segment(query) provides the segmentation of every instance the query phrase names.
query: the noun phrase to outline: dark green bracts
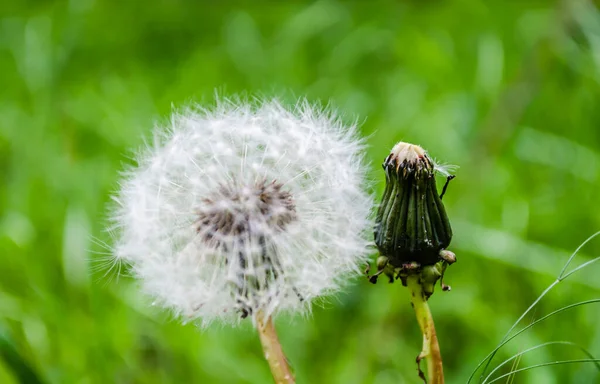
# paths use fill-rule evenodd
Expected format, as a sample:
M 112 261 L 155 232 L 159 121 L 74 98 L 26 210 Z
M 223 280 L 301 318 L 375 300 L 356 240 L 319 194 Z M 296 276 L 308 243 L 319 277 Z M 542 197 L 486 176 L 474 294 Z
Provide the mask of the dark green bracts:
M 422 266 L 434 264 L 440 260 L 439 252 L 450 244 L 452 237 L 452 230 L 443 204 L 437 191 L 435 176 L 434 164 L 421 147 L 404 143 L 398 143 L 394 148 L 383 164 L 386 175 L 386 185 L 383 197 L 377 214 L 375 232 L 375 242 L 381 255 L 386 256 L 394 267 L 399 267 L 406 263 L 417 262 Z
M 452 230 L 441 198 L 447 185 L 441 195 L 438 194 L 435 177 L 436 167 L 423 148 L 416 145 L 400 142 L 393 149 L 383 164 L 386 177 L 386 185 L 380 206 L 377 214 L 374 235 L 376 244 L 381 255 L 377 261 L 378 272 L 369 278 L 374 284 L 380 274 L 385 274 L 391 282 L 399 278 L 405 283 L 406 277 L 410 275 L 419 275 L 426 297 L 430 295 L 437 280 L 442 279 L 446 266 L 456 261 L 455 255 L 446 249 L 452 240 Z M 441 283 L 445 290 L 450 288 Z M 447 175 L 447 181 L 454 177 Z

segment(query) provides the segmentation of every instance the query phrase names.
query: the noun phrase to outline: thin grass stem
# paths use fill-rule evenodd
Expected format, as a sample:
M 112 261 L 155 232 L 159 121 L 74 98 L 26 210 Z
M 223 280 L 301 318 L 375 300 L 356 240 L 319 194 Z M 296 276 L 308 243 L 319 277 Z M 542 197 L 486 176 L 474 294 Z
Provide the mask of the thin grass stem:
M 519 335 L 535 325 L 541 322 L 550 317 L 567 310 L 583 305 L 591 304 L 600 302 L 600 299 L 592 299 L 586 301 L 580 302 L 566 306 L 554 311 L 547 315 L 540 318 L 528 325 L 523 328 L 508 338 L 504 340 L 489 354 L 488 354 L 476 369 L 469 379 L 468 384 L 476 372 L 476 371 L 483 363 L 489 359 L 490 361 L 498 350 L 503 346 Z M 483 379 L 483 373 L 480 380 L 481 382 Z
M 583 243 L 579 245 L 577 249 L 575 250 L 567 261 L 560 273 L 558 279 L 561 280 L 565 278 L 564 274 L 571 262 L 574 258 L 584 246 L 596 237 L 600 235 L 600 231 L 597 231 L 597 232 L 588 237 Z
M 468 378 L 467 384 L 471 382 L 478 370 L 485 364 L 480 376 L 479 381 L 482 382 L 486 372 L 497 351 L 510 340 L 520 333 L 521 331 L 512 337 L 509 338 L 510 334 L 529 312 L 540 302 L 542 298 L 558 284 L 576 272 L 586 267 L 599 260 L 600 260 L 600 257 L 595 258 L 586 262 L 567 273 L 566 270 L 572 261 L 582 248 L 593 239 L 600 235 L 600 230 L 587 238 L 571 255 L 563 267 L 556 280 L 549 285 L 536 299 L 517 320 L 506 333 L 502 339 L 500 345 L 497 347 L 480 362 Z M 522 331 L 529 328 L 538 322 L 537 321 L 524 328 Z
M 596 359 L 588 350 L 577 344 L 572 342 L 566 341 L 553 341 L 540 344 L 535 346 L 518 353 L 512 356 L 505 360 L 493 369 L 490 373 L 485 379 L 482 384 L 488 383 L 488 380 L 492 378 L 493 374 L 495 373 L 502 367 L 514 359 L 519 359 L 525 354 L 543 347 L 554 345 L 567 345 L 572 346 L 577 348 L 584 353 L 587 357 L 591 359 Z M 595 364 L 600 372 L 600 365 L 597 361 Z M 510 371 L 514 373 L 517 370 L 513 368 Z
M 586 262 L 582 264 L 565 275 L 561 278 L 561 281 L 567 278 L 574 273 L 594 263 L 599 260 L 600 260 L 600 257 L 597 257 L 593 259 Z
M 534 365 L 518 369 L 500 376 L 487 383 L 491 384 L 511 375 L 521 372 L 537 368 L 548 366 L 567 364 L 578 363 L 592 363 L 590 362 L 596 363 L 600 362 L 600 359 L 576 359 L 572 360 L 565 360 L 543 363 Z

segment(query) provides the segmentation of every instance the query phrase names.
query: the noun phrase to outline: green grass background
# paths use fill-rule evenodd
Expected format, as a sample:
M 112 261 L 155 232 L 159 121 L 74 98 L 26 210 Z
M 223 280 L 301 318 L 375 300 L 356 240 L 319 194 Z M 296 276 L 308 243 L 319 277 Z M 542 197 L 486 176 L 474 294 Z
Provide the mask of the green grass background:
M 460 260 L 446 273 L 453 292 L 437 292 L 430 300 L 438 330 L 448 383 L 463 383 L 479 361 L 492 350 L 516 318 L 557 275 L 570 252 L 600 227 L 600 12 L 593 3 L 584 0 L 562 1 L 370 1 L 264 2 L 72 0 L 68 2 L 8 0 L 0 4 L 0 383 L 53 383 L 269 383 L 271 378 L 250 324 L 235 329 L 217 326 L 201 332 L 192 324 L 184 326 L 138 295 L 135 282 L 126 277 L 105 276 L 106 258 L 106 210 L 122 169 L 156 124 L 167 119 L 172 107 L 192 102 L 213 103 L 215 94 L 281 95 L 288 101 L 300 96 L 335 104 L 351 121 L 357 117 L 368 140 L 373 177 L 381 194 L 383 175 L 380 164 L 396 140 L 419 143 L 439 160 L 461 166 L 444 199 L 456 234 L 451 246 Z M 406 290 L 399 284 L 370 285 L 364 278 L 316 309 L 309 318 L 278 318 L 277 325 L 299 383 L 419 383 L 414 361 L 422 342 Z M 590 305 L 563 313 L 541 324 L 502 349 L 497 362 L 532 345 L 555 340 L 573 340 L 600 356 L 600 306 Z M 526 323 L 568 303 L 600 297 L 600 264 L 572 276 L 542 301 Z M 546 367 L 516 376 L 516 383 L 598 383 L 600 376 L 592 364 Z M 563 346 L 540 349 L 523 357 L 518 367 L 554 360 L 586 357 L 575 349 Z M 600 255 L 600 239 L 585 247 L 577 263 Z

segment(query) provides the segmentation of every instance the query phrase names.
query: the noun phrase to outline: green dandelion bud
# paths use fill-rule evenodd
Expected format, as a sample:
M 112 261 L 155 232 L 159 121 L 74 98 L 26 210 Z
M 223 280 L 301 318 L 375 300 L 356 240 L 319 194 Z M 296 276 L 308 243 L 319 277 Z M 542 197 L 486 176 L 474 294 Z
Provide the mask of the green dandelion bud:
M 416 315 L 423 337 L 423 347 L 416 359 L 419 377 L 434 384 L 444 384 L 444 379 L 442 359 L 434 323 L 427 301 L 434 291 L 438 279 L 444 292 L 451 288 L 443 282 L 444 274 L 447 266 L 456 262 L 456 255 L 447 249 L 452 239 L 452 230 L 442 200 L 449 182 L 453 177 L 443 167 L 437 166 L 422 147 L 402 142 L 398 142 L 382 165 L 386 176 L 386 184 L 382 200 L 377 213 L 374 233 L 375 243 L 380 253 L 377 263 L 378 272 L 368 278 L 372 283 L 376 283 L 379 276 L 384 273 L 392 283 L 398 278 L 410 291 L 411 303 Z M 435 176 L 436 171 L 446 175 L 447 181 L 438 195 Z M 420 363 L 424 358 L 427 362 L 427 378 L 421 368 Z
M 382 272 L 392 280 L 399 278 L 405 283 L 405 276 L 420 274 L 427 296 L 432 293 L 435 282 L 442 277 L 447 265 L 456 261 L 455 255 L 446 249 L 452 240 L 452 229 L 442 199 L 448 183 L 453 177 L 444 169 L 436 164 L 420 146 L 399 142 L 394 147 L 383 164 L 386 177 L 386 186 L 377 214 L 374 234 L 375 242 L 381 256 L 378 261 L 378 273 L 369 278 L 374 283 Z M 442 194 L 438 194 L 435 175 L 437 171 L 447 176 L 447 181 L 442 190 Z M 443 285 L 444 290 L 449 290 L 448 286 Z
M 381 255 L 388 257 L 390 263 L 396 267 L 412 262 L 416 262 L 423 266 L 432 265 L 441 260 L 440 252 L 449 246 L 452 236 L 452 230 L 441 198 L 437 191 L 435 175 L 436 169 L 433 162 L 421 147 L 401 142 L 394 147 L 383 165 L 386 175 L 386 185 L 382 201 L 377 214 L 375 233 L 375 242 Z

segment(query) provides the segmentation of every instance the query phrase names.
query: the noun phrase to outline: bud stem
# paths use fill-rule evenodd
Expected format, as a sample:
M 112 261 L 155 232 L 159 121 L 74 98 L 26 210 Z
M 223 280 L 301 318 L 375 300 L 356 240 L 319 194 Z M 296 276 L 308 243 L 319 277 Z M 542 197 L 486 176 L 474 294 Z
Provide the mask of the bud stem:
M 434 323 L 423 288 L 420 282 L 420 275 L 411 275 L 407 277 L 407 285 L 411 293 L 411 302 L 415 312 L 419 325 L 423 334 L 423 343 L 422 350 L 416 360 L 418 365 L 419 375 L 425 383 L 436 384 L 443 384 L 444 380 L 442 360 Z M 423 358 L 427 360 L 428 382 L 420 368 L 420 362 Z
M 265 319 L 262 312 L 257 312 L 256 317 L 257 327 L 260 339 L 263 349 L 265 357 L 270 367 L 274 380 L 276 384 L 295 384 L 295 380 L 290 368 L 286 357 L 283 351 L 273 324 L 272 318 L 268 317 Z

